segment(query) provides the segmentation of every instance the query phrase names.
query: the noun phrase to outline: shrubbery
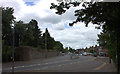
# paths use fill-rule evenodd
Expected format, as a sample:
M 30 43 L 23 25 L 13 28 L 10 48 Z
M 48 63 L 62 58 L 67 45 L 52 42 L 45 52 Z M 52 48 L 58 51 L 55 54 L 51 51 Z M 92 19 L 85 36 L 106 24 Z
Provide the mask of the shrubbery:
M 10 46 L 6 46 L 4 42 L 4 40 L 2 40 L 2 60 L 3 62 L 7 62 L 11 60 L 12 52 L 12 47 Z

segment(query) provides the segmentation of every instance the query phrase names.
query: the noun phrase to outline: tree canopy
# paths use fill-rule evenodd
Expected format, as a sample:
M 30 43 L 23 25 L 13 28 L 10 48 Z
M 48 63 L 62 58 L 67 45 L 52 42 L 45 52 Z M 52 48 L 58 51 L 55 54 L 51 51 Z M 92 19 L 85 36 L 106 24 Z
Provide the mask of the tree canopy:
M 47 28 L 46 29 L 44 34 L 43 32 L 42 41 L 42 48 L 45 49 L 46 48 L 48 50 L 52 49 L 56 50 L 61 51 L 63 50 L 63 46 L 61 42 L 57 41 L 55 41 L 53 37 L 51 37 L 49 32 Z
M 14 10 L 14 9 L 8 7 L 6 8 L 1 8 L 2 10 L 2 38 L 5 42 L 6 45 L 11 45 L 12 43 L 11 39 L 10 39 L 12 32 L 12 27 L 11 29 L 12 25 L 12 24 L 14 21 L 15 17 L 13 16 Z

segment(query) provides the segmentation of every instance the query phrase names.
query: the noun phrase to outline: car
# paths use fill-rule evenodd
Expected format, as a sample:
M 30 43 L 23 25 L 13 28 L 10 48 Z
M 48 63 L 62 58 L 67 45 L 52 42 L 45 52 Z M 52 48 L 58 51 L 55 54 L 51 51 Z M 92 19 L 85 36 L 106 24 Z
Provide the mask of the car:
M 70 55 L 73 53 L 69 52 L 67 53 Z
M 85 52 L 82 54 L 85 56 L 87 56 L 87 53 Z
M 82 56 L 84 54 L 79 54 L 77 55 Z
M 93 54 L 91 53 L 87 53 L 88 56 L 89 54 L 89 56 Z
M 65 54 L 65 53 L 61 53 L 63 57 Z
M 100 56 L 103 56 L 103 52 L 100 52 Z

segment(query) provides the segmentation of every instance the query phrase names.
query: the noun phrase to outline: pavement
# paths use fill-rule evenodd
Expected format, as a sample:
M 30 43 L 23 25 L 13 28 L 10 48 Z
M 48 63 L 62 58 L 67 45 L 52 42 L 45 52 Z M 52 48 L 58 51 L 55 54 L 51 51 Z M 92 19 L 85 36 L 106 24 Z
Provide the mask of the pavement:
M 2 63 L 0 63 L 0 74 L 1 74 L 2 70 Z
M 99 72 L 103 71 L 102 72 L 110 71 L 113 72 L 117 72 L 116 67 L 112 60 L 111 59 L 111 63 L 109 63 L 109 57 L 96 57 L 95 60 L 99 62 L 104 62 L 103 65 L 102 64 L 99 68 L 95 68 L 97 69 L 101 68 L 99 71 Z M 103 67 L 104 68 L 102 68 L 102 67 Z

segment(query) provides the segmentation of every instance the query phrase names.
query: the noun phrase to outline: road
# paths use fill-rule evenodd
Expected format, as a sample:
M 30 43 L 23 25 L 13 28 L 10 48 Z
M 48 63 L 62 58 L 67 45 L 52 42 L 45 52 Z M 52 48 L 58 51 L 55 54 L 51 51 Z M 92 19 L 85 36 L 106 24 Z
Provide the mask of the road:
M 100 58 L 96 57 L 98 58 L 91 56 L 73 56 L 71 60 L 70 55 L 66 55 L 64 56 L 60 56 L 46 59 L 40 60 L 42 59 L 38 60 L 26 61 L 15 62 L 15 72 L 114 72 L 116 71 L 114 66 L 112 62 L 112 64 L 109 64 L 109 59 L 105 57 L 98 57 Z M 3 66 L 3 72 L 10 72 L 12 71 L 11 68 L 12 63 L 4 63 Z

